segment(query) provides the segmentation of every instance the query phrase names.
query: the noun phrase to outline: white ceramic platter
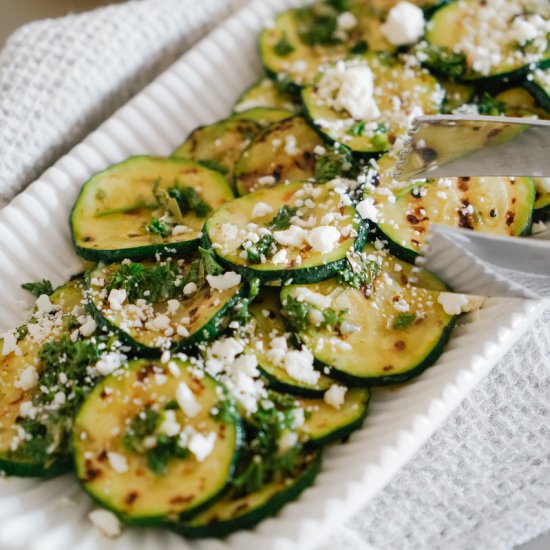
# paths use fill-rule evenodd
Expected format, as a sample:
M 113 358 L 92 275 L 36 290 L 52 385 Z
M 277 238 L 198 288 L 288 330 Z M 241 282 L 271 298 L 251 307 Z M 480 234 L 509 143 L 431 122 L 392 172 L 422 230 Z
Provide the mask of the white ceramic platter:
M 183 548 L 217 549 L 230 548 L 263 550 L 313 547 L 382 489 L 533 321 L 541 306 L 531 300 L 492 298 L 475 322 L 457 329 L 440 360 L 421 377 L 401 388 L 376 391 L 364 426 L 345 444 L 326 450 L 323 469 L 314 486 L 274 518 L 262 522 L 256 529 L 236 534 L 223 541 L 208 540 L 191 543 L 168 531 L 126 528 L 120 538 L 108 542 L 86 519 L 92 504 L 71 475 L 45 482 L 26 479 L 0 479 L 0 549 L 50 550 L 112 548 L 120 549 Z M 296 0 L 256 0 L 222 25 L 64 157 L 0 213 L 0 279 L 3 291 L 0 306 L 0 330 L 4 330 L 26 321 L 20 302 L 28 299 L 19 284 L 47 277 L 59 284 L 82 266 L 72 249 L 67 219 L 71 206 L 82 183 L 95 172 L 130 155 L 147 153 L 166 155 L 177 146 L 194 127 L 226 116 L 239 93 L 261 75 L 256 45 L 258 31 L 279 11 L 301 2 Z M 436 268 L 456 288 L 481 293 L 513 291 L 507 283 L 497 279 L 452 248 L 447 250 Z

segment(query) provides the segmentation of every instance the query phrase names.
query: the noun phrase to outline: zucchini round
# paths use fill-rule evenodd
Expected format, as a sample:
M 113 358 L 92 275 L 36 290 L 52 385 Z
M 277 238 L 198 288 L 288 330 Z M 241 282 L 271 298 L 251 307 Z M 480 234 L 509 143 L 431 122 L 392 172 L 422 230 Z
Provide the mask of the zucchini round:
M 300 340 L 311 350 L 319 367 L 329 366 L 331 377 L 341 380 L 347 385 L 374 386 L 405 382 L 422 372 L 435 361 L 442 351 L 455 323 L 455 317 L 447 314 L 437 300 L 439 292 L 405 284 L 390 277 L 384 266 L 380 274 L 373 280 L 370 294 L 347 285 L 343 287 L 334 279 L 308 285 L 289 285 L 282 288 L 281 297 L 283 308 L 294 301 L 307 300 L 307 295 L 312 292 L 329 298 L 333 309 L 346 312 L 343 317 L 348 326 L 344 332 L 342 324 L 338 326 L 318 327 L 311 323 L 295 327 Z
M 389 150 L 397 138 L 406 134 L 412 117 L 422 114 L 432 114 L 440 111 L 444 97 L 444 93 L 437 80 L 424 69 L 417 67 L 409 67 L 398 58 L 372 54 L 366 54 L 348 61 L 329 66 L 320 72 L 313 85 L 302 89 L 302 99 L 306 116 L 311 123 L 326 140 L 343 144 L 357 154 L 366 154 L 371 155 Z M 345 80 L 337 86 L 339 78 L 345 78 L 345 72 L 358 70 L 367 71 L 373 75 L 374 91 L 373 100 L 376 105 L 371 118 L 367 119 L 354 118 L 352 114 L 345 109 L 336 110 L 330 103 L 342 95 L 341 90 L 350 84 Z M 396 103 L 399 107 L 396 111 Z
M 47 314 L 36 311 L 27 326 L 19 329 L 17 348 L 2 356 L 0 360 L 0 469 L 9 475 L 40 477 L 52 477 L 71 470 L 71 458 L 68 439 L 71 428 L 73 414 L 80 403 L 80 398 L 87 389 L 84 384 L 78 384 L 78 395 L 72 394 L 73 378 L 80 373 L 70 371 L 65 376 L 65 385 L 60 385 L 65 401 L 50 400 L 40 388 L 40 384 L 49 389 L 57 380 L 43 381 L 43 375 L 48 366 L 41 360 L 40 353 L 44 344 L 68 335 L 79 325 L 72 326 L 76 309 L 83 309 L 82 281 L 74 281 L 59 287 L 50 297 L 51 304 L 60 308 Z M 35 380 L 22 385 L 23 372 L 33 367 Z M 0 348 L 4 348 L 4 340 L 0 339 Z
M 550 46 L 545 30 L 535 27 L 535 18 L 543 23 L 550 15 L 548 3 L 544 0 L 511 0 L 495 3 L 476 0 L 464 0 L 448 4 L 437 11 L 427 25 L 426 38 L 428 45 L 426 64 L 435 71 L 466 81 L 481 81 L 485 84 L 506 82 L 524 75 L 538 65 L 542 68 L 550 66 Z M 522 25 L 535 29 L 535 36 L 528 39 L 523 37 Z
M 550 192 L 538 191 L 536 199 L 534 208 L 535 208 L 533 216 L 534 220 L 538 221 L 547 219 L 550 214 Z M 538 178 L 535 178 L 535 184 L 537 184 Z
M 240 120 L 250 120 L 256 122 L 260 127 L 264 128 L 274 123 L 284 120 L 293 116 L 295 112 L 285 109 L 261 107 L 258 107 L 238 112 L 233 115 L 231 119 Z
M 225 496 L 207 510 L 188 521 L 173 525 L 174 529 L 183 535 L 190 538 L 209 537 L 222 537 L 241 529 L 249 529 L 265 518 L 274 515 L 286 504 L 298 498 L 299 494 L 313 483 L 321 468 L 321 452 L 308 452 L 302 453 L 298 471 L 294 477 L 273 481 L 256 491 L 241 496 L 233 490 L 228 491 Z
M 503 103 L 503 111 L 506 116 L 517 117 L 531 117 L 535 115 L 540 118 L 545 119 L 550 118 L 550 112 L 546 111 L 538 105 L 534 95 L 528 89 L 519 87 L 514 87 L 501 92 L 495 96 L 495 101 Z
M 378 209 L 378 214 L 376 223 L 380 238 L 388 243 L 389 249 L 402 259 L 412 262 L 420 252 L 429 223 L 434 222 L 498 235 L 519 236 L 528 233 L 532 219 L 535 197 L 535 189 L 532 178 L 492 177 L 452 178 L 430 179 L 397 187 L 392 187 L 392 173 L 394 160 L 389 157 L 384 157 L 378 161 L 380 168 L 380 183 L 378 188 L 365 190 L 365 195 L 372 198 Z M 389 191 L 387 195 L 380 190 Z
M 366 236 L 364 227 L 352 206 L 341 205 L 342 198 L 330 184 L 316 184 L 300 182 L 293 182 L 258 191 L 235 200 L 219 208 L 205 223 L 205 248 L 212 247 L 221 263 L 249 279 L 257 276 L 262 282 L 292 279 L 299 282 L 322 280 L 335 274 L 346 260 L 346 253 L 363 245 Z M 314 236 L 328 231 L 338 238 L 325 250 L 316 243 L 316 249 L 311 243 Z M 277 231 L 290 230 L 301 232 L 301 242 L 294 241 L 284 244 L 282 234 Z M 269 211 L 254 218 L 255 206 L 261 202 Z M 309 219 L 316 225 L 310 225 L 311 229 L 303 229 L 296 226 L 307 224 Z M 302 248 L 306 239 L 309 245 Z M 300 217 L 290 215 L 300 212 Z
M 137 156 L 112 166 L 94 176 L 84 184 L 72 210 L 70 220 L 72 235 L 76 251 L 81 257 L 92 260 L 115 261 L 130 258 L 153 256 L 158 253 L 190 252 L 196 249 L 199 243 L 199 237 L 206 214 L 234 197 L 226 180 L 219 172 L 208 169 L 190 160 Z M 196 207 L 182 212 L 175 200 L 167 194 L 176 187 L 190 191 L 204 211 Z
M 323 141 L 302 117 L 294 117 L 275 123 L 256 136 L 248 147 L 243 152 L 235 167 L 234 175 L 236 191 L 242 196 L 264 187 L 269 187 L 282 182 L 295 180 L 306 179 L 313 176 L 315 172 L 315 148 L 321 146 Z
M 142 360 L 129 361 L 127 368 L 104 379 L 90 394 L 75 418 L 73 444 L 76 473 L 85 490 L 99 503 L 112 511 L 125 522 L 138 525 L 161 525 L 197 514 L 219 499 L 234 470 L 241 441 L 241 427 L 238 417 L 220 419 L 215 413 L 219 406 L 223 387 L 208 375 L 198 373 L 191 364 L 176 359 L 168 364 Z M 197 407 L 186 412 L 182 410 L 179 395 L 182 385 Z M 210 439 L 210 449 L 193 444 L 193 437 Z M 171 418 L 166 414 L 169 409 L 173 413 Z
M 260 131 L 260 125 L 249 118 L 241 117 L 236 118 L 232 117 L 209 125 L 199 127 L 192 131 L 183 144 L 172 153 L 172 157 L 187 158 L 201 163 L 208 168 L 212 168 L 220 172 L 230 180 L 233 172 L 234 166 L 241 153 L 250 142 L 253 137 Z
M 475 92 L 474 86 L 468 84 L 455 82 L 448 80 L 440 79 L 439 82 L 445 92 L 445 97 L 442 110 L 445 113 L 450 113 L 461 106 L 472 102 Z
M 267 78 L 263 78 L 246 89 L 237 100 L 233 108 L 234 113 L 240 113 L 249 110 L 262 107 L 288 111 L 297 112 L 300 107 L 294 101 L 293 96 L 289 93 L 283 90 L 271 79 Z
M 281 356 L 286 354 L 286 346 L 293 348 L 291 335 L 287 331 L 280 310 L 279 289 L 264 287 L 249 308 L 250 313 L 253 318 L 253 329 L 248 346 L 251 353 L 255 353 L 259 368 L 266 379 L 270 388 L 277 391 L 313 398 L 322 397 L 324 393 L 333 384 L 333 380 L 322 374 L 316 383 L 309 383 L 303 380 L 298 380 L 289 373 L 274 354 L 273 344 L 282 341 L 277 339 L 284 338 L 286 343 L 280 351 Z
M 243 291 L 243 285 L 239 285 L 220 291 L 212 289 L 203 279 L 190 281 L 196 288 L 189 296 L 184 293 L 186 279 L 197 265 L 198 259 L 193 262 L 166 262 L 158 266 L 138 263 L 114 264 L 92 270 L 87 277 L 88 293 L 88 308 L 98 323 L 115 332 L 119 338 L 137 352 L 149 356 L 157 356 L 165 349 L 176 351 L 214 337 L 224 330 L 229 322 L 228 315 L 232 307 L 237 304 Z M 131 273 L 132 268 L 143 269 L 146 273 L 159 272 L 163 267 L 168 270 L 172 268 L 171 278 L 164 279 L 157 275 L 161 279 L 157 284 L 154 273 L 150 277 L 152 285 L 164 285 L 165 291 L 151 303 L 150 298 L 142 293 L 137 297 L 132 298 L 126 291 L 122 303 L 114 303 L 110 298 L 113 290 L 126 289 L 144 284 L 138 279 L 134 284 Z M 120 276 L 121 272 L 125 274 L 121 283 Z
M 350 9 L 358 23 L 351 29 L 338 31 L 338 12 L 329 13 L 326 6 L 313 6 L 285 11 L 277 16 L 273 26 L 264 30 L 260 36 L 260 55 L 267 74 L 283 82 L 290 82 L 294 88 L 311 83 L 321 66 L 346 57 L 356 44 L 368 44 L 369 51 L 377 52 L 384 51 L 390 52 L 396 49 L 384 37 L 381 30 L 382 21 L 379 11 L 372 9 L 363 2 L 352 2 Z

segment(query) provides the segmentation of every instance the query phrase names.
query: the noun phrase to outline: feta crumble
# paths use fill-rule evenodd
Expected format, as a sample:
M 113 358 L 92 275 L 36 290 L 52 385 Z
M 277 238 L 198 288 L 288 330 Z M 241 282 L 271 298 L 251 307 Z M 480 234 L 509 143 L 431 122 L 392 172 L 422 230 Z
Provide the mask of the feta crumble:
M 390 10 L 385 22 L 381 27 L 382 35 L 392 44 L 396 46 L 401 46 L 415 43 L 424 33 L 424 28 L 425 22 L 422 9 L 412 3 L 405 1 L 401 1 Z
M 197 400 L 193 392 L 185 382 L 180 382 L 176 390 L 176 400 L 178 404 L 181 409 L 189 418 L 193 418 L 197 416 L 202 409 L 201 404 Z
M 206 278 L 211 288 L 215 290 L 222 291 L 238 286 L 241 282 L 241 275 L 233 271 L 229 271 L 221 275 L 207 275 Z
M 339 409 L 344 404 L 345 400 L 345 395 L 347 391 L 347 388 L 343 386 L 337 384 L 333 384 L 324 394 L 323 398 L 326 403 L 334 408 Z

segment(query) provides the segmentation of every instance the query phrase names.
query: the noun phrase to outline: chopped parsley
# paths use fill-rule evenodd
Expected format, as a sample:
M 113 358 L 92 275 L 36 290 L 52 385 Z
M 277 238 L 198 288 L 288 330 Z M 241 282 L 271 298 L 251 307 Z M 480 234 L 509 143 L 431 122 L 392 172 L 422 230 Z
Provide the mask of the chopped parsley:
M 316 158 L 315 164 L 314 175 L 315 180 L 320 182 L 329 181 L 337 177 L 348 175 L 348 172 L 354 167 L 350 159 L 349 151 L 340 148 L 339 150 L 330 150 L 325 154 Z
M 169 462 L 173 458 L 188 458 L 191 454 L 186 447 L 181 445 L 181 441 L 178 435 L 172 437 L 162 433 L 156 433 L 163 420 L 163 415 L 148 406 L 131 419 L 128 429 L 122 438 L 123 445 L 127 451 L 146 456 L 148 468 L 157 475 L 161 476 L 166 474 Z M 172 410 L 169 402 L 164 410 Z
M 247 261 L 253 264 L 261 263 L 262 256 L 266 259 L 270 259 L 273 255 L 273 250 L 274 239 L 271 234 L 265 234 L 255 243 L 248 241 L 249 245 L 245 248 L 242 244 L 240 248 L 246 251 L 246 257 Z
M 379 275 L 381 268 L 378 262 L 366 259 L 364 255 L 356 253 L 348 255 L 345 267 L 339 272 L 337 277 L 340 284 L 350 286 L 361 290 L 365 295 L 369 295 L 372 291 L 372 286 L 376 277 Z
M 285 205 L 279 208 L 278 212 L 272 220 L 267 224 L 271 229 L 278 230 L 285 230 L 289 228 L 291 224 L 291 218 L 296 215 L 298 211 L 298 207 L 292 207 Z
M 349 0 L 325 0 L 326 5 L 331 7 L 335 10 L 339 12 L 347 11 L 350 9 L 349 4 Z
M 399 330 L 403 330 L 407 328 L 413 324 L 416 318 L 416 314 L 412 313 L 413 314 L 400 313 L 393 324 L 393 328 Z
M 359 121 L 351 126 L 348 132 L 351 135 L 357 136 L 361 136 L 363 135 L 366 128 L 366 122 L 364 121 Z
M 52 284 L 48 279 L 43 279 L 43 280 L 36 282 L 25 283 L 21 285 L 21 288 L 28 291 L 36 297 L 38 297 L 44 294 L 48 295 L 48 296 L 52 294 L 54 290 L 53 289 Z
M 287 34 L 288 33 L 284 32 L 278 42 L 274 45 L 274 50 L 276 54 L 282 57 L 286 57 L 296 50 L 295 49 L 291 42 L 288 39 Z
M 324 45 L 335 45 L 342 42 L 336 35 L 337 27 L 337 17 L 330 15 L 317 15 L 312 9 L 305 8 L 297 11 L 299 23 L 298 32 L 299 36 L 303 43 L 309 46 Z
M 360 40 L 354 45 L 349 50 L 350 54 L 357 55 L 363 54 L 368 52 L 369 48 L 368 42 L 365 40 Z
M 218 403 L 215 407 L 215 411 L 211 412 L 211 416 L 215 419 L 222 422 L 230 424 L 234 424 L 238 421 L 240 417 L 235 405 L 232 399 L 226 398 Z
M 231 320 L 236 322 L 242 327 L 246 327 L 251 319 L 251 315 L 249 310 L 249 306 L 259 293 L 260 289 L 260 280 L 257 278 L 253 278 L 248 283 L 248 289 L 247 296 L 240 300 L 238 304 L 233 309 L 233 313 L 231 316 Z
M 485 91 L 477 104 L 479 114 L 483 115 L 498 116 L 504 114 L 506 109 L 506 105 L 503 101 L 498 101 L 495 97 Z
M 150 223 L 146 227 L 146 231 L 151 234 L 159 236 L 162 238 L 166 238 L 172 234 L 172 226 L 161 220 L 155 217 L 152 217 Z
M 213 276 L 223 274 L 225 270 L 218 262 L 212 249 L 206 249 L 200 246 L 198 249 L 202 263 L 203 263 L 206 274 Z
M 240 495 L 247 494 L 259 490 L 266 484 L 276 479 L 283 479 L 294 475 L 299 466 L 299 461 L 302 445 L 297 445 L 284 452 L 279 451 L 279 440 L 285 431 L 291 431 L 295 429 L 295 413 L 297 406 L 295 399 L 290 396 L 269 392 L 269 399 L 261 402 L 257 411 L 251 415 L 250 420 L 255 429 L 250 435 L 245 445 L 244 458 L 240 465 L 236 476 L 231 483 L 236 493 Z
M 429 45 L 419 50 L 425 58 L 425 62 L 430 68 L 436 72 L 441 73 L 449 77 L 454 78 L 459 77 L 465 73 L 467 65 L 466 54 L 454 52 L 449 48 Z
M 181 216 L 191 211 L 199 217 L 203 218 L 207 216 L 211 213 L 212 209 L 201 197 L 194 188 L 187 186 L 180 187 L 178 183 L 176 185 L 168 190 L 168 196 L 176 200 Z
M 338 330 L 348 312 L 346 309 L 337 311 L 331 308 L 326 308 L 322 310 L 318 310 L 315 306 L 305 301 L 299 301 L 292 297 L 287 297 L 282 305 L 282 312 L 284 316 L 288 318 L 292 325 L 298 330 L 303 330 L 312 325 L 311 316 L 312 311 L 319 311 L 322 315 L 323 319 L 319 326 L 320 328 L 324 328 L 332 330 Z

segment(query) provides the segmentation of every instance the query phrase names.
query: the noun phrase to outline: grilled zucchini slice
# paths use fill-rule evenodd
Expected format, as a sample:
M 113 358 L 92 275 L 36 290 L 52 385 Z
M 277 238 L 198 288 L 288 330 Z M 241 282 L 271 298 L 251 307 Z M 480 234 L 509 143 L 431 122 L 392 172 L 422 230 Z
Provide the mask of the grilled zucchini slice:
M 546 31 L 542 27 L 546 18 L 550 17 L 550 8 L 545 0 L 510 0 L 497 6 L 490 2 L 481 2 L 477 0 L 466 0 L 450 3 L 437 11 L 427 26 L 426 39 L 429 45 L 426 62 L 434 71 L 445 74 L 464 81 L 478 81 L 485 84 L 506 82 L 524 75 L 537 66 L 541 68 L 550 66 L 550 45 Z M 535 30 L 536 36 L 524 37 L 520 27 L 526 25 Z
M 217 170 L 231 180 L 234 166 L 243 151 L 253 138 L 261 129 L 259 124 L 249 118 L 241 117 L 236 118 L 232 117 L 221 121 L 195 129 L 187 138 L 185 142 L 172 153 L 173 157 L 185 158 L 200 162 L 204 166 Z
M 297 470 L 293 477 L 283 477 L 265 485 L 260 489 L 249 493 L 241 494 L 234 489 L 227 492 L 222 499 L 217 502 L 207 510 L 188 521 L 173 525 L 174 529 L 189 538 L 209 537 L 213 536 L 222 537 L 241 529 L 249 529 L 267 517 L 274 515 L 286 504 L 296 499 L 308 487 L 313 483 L 321 468 L 321 452 L 308 451 L 301 454 Z
M 205 280 L 204 268 L 201 259 L 195 258 L 188 261 L 166 262 L 159 265 L 138 263 L 113 264 L 92 270 L 87 277 L 88 293 L 88 308 L 98 323 L 117 334 L 119 338 L 137 352 L 149 356 L 157 356 L 165 349 L 178 350 L 217 336 L 227 325 L 229 312 L 239 301 L 244 288 L 241 284 L 219 291 L 213 289 Z
M 293 182 L 258 191 L 235 200 L 221 207 L 210 216 L 205 224 L 205 248 L 212 247 L 222 264 L 249 279 L 257 276 L 262 282 L 292 279 L 301 282 L 322 280 L 335 274 L 344 263 L 348 252 L 364 244 L 365 230 L 347 196 L 339 194 L 331 184 L 314 184 L 306 182 Z
M 342 286 L 336 278 L 309 285 L 286 285 L 281 292 L 283 311 L 295 329 L 300 339 L 312 352 L 319 367 L 328 367 L 330 376 L 348 385 L 383 385 L 403 382 L 420 374 L 439 357 L 455 323 L 455 317 L 446 313 L 438 302 L 439 291 L 415 286 L 409 281 L 398 280 L 389 269 L 393 262 L 386 252 L 373 253 L 372 249 L 366 249 L 367 257 L 377 264 L 382 261 L 380 269 L 375 271 L 368 287 Z M 311 312 L 307 317 L 300 315 L 303 307 L 307 310 L 325 311 L 329 309 L 339 313 L 339 317 L 334 323 L 314 324 Z
M 238 194 L 242 196 L 259 189 L 287 181 L 306 179 L 313 176 L 315 171 L 315 156 L 314 151 L 316 147 L 322 146 L 323 141 L 302 117 L 294 117 L 271 125 L 258 135 L 244 151 L 236 164 L 234 174 L 235 184 Z
M 0 469 L 9 475 L 40 477 L 51 477 L 69 471 L 71 467 L 71 458 L 69 448 L 69 437 L 73 415 L 86 391 L 90 390 L 90 384 L 83 381 L 89 363 L 78 362 L 79 372 L 75 368 L 65 373 L 60 363 L 58 373 L 46 372 L 48 366 L 42 359 L 41 351 L 46 343 L 66 338 L 78 325 L 75 321 L 75 308 L 83 310 L 82 281 L 74 281 L 60 287 L 49 297 L 56 309 L 48 313 L 35 312 L 28 325 L 19 329 L 17 335 L 17 347 L 1 357 L 0 366 Z M 89 351 L 76 342 L 69 348 L 85 357 Z M 59 383 L 59 397 L 51 388 L 58 383 L 57 376 L 63 373 L 65 384 Z M 51 348 L 46 355 L 55 363 L 55 352 Z M 4 348 L 5 344 L 2 338 L 0 347 Z M 72 359 L 65 357 L 65 363 Z M 48 389 L 42 392 L 40 386 Z
M 299 103 L 295 103 L 293 95 L 281 89 L 281 86 L 277 86 L 276 82 L 268 78 L 263 78 L 246 89 L 237 100 L 233 108 L 234 113 L 238 113 L 257 108 L 270 108 L 295 112 L 299 110 Z
M 70 219 L 72 235 L 76 251 L 81 257 L 92 260 L 116 261 L 128 258 L 139 258 L 175 252 L 191 252 L 198 247 L 200 233 L 206 216 L 222 204 L 233 198 L 229 184 L 219 172 L 208 169 L 190 160 L 139 156 L 115 165 L 97 174 L 85 183 L 73 207 Z M 181 200 L 176 199 L 181 194 Z
M 278 108 L 257 107 L 242 111 L 241 111 L 233 115 L 232 118 L 238 120 L 250 120 L 256 122 L 260 127 L 264 128 L 274 123 L 284 120 L 293 116 L 294 112 L 289 110 Z
M 444 93 L 438 81 L 424 69 L 407 67 L 404 62 L 397 58 L 373 54 L 366 54 L 348 61 L 329 66 L 318 74 L 314 85 L 302 89 L 302 99 L 306 116 L 310 122 L 326 140 L 343 144 L 355 153 L 363 155 L 371 155 L 389 150 L 397 138 L 407 132 L 411 116 L 415 116 L 419 113 L 432 114 L 441 111 Z M 331 105 L 341 88 L 335 87 L 330 83 L 342 72 L 359 70 L 371 71 L 373 75 L 375 92 L 373 97 L 378 113 L 373 108 L 373 117 L 367 120 L 357 119 L 345 109 L 338 110 Z M 396 103 L 400 107 L 396 111 Z M 345 81 L 341 86 L 346 86 Z
M 380 183 L 378 188 L 365 190 L 366 196 L 372 198 L 378 209 L 378 214 L 376 223 L 380 238 L 387 243 L 391 251 L 402 259 L 412 262 L 420 252 L 429 223 L 434 222 L 452 226 L 460 227 L 497 235 L 518 236 L 528 234 L 532 218 L 535 198 L 535 190 L 532 178 L 494 177 L 452 178 L 430 179 L 397 187 L 391 187 L 391 174 L 394 161 L 389 157 L 384 157 L 378 161 L 380 168 Z
M 234 470 L 241 441 L 241 426 L 237 416 L 220 418 L 218 413 L 224 388 L 207 374 L 200 373 L 189 363 L 176 359 L 167 364 L 140 359 L 128 363 L 127 368 L 104 379 L 90 394 L 76 416 L 72 440 L 77 475 L 85 490 L 97 501 L 115 513 L 125 522 L 140 525 L 160 525 L 199 513 L 220 497 Z
M 354 50 L 354 45 L 365 46 L 372 52 L 392 52 L 396 49 L 384 37 L 381 31 L 382 17 L 380 10 L 374 9 L 362 2 L 354 1 L 349 6 L 358 23 L 347 31 L 337 30 L 338 13 L 326 6 L 313 6 L 285 11 L 276 17 L 273 27 L 265 29 L 260 36 L 260 53 L 264 67 L 268 75 L 281 81 L 291 83 L 294 88 L 311 83 L 321 66 L 344 58 Z
M 259 367 L 267 381 L 270 388 L 282 392 L 308 397 L 322 397 L 324 393 L 333 384 L 333 380 L 322 374 L 316 383 L 300 380 L 290 374 L 284 366 L 284 357 L 286 353 L 286 348 L 298 349 L 287 329 L 280 311 L 279 289 L 264 287 L 249 308 L 250 313 L 253 318 L 253 329 L 248 346 L 251 353 L 255 353 Z

